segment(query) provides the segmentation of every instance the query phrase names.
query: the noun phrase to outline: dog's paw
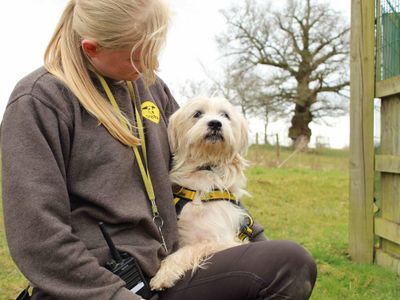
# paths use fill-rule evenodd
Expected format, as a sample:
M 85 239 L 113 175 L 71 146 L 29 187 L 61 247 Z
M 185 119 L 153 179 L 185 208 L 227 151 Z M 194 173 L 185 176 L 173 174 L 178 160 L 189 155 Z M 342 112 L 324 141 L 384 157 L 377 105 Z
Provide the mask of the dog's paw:
M 150 286 L 152 290 L 163 290 L 171 287 L 183 276 L 176 272 L 171 272 L 173 271 L 166 269 L 168 268 L 161 267 L 159 271 L 156 274 L 150 281 Z

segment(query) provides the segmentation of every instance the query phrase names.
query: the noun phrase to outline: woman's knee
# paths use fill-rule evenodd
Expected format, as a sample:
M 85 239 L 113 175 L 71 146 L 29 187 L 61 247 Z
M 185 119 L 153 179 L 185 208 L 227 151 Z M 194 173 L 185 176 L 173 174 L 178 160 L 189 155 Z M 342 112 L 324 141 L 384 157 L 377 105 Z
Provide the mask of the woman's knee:
M 317 268 L 316 264 L 314 260 L 308 252 L 301 246 L 297 244 L 293 243 L 290 247 L 289 253 L 288 254 L 290 258 L 288 261 L 292 281 L 290 289 L 288 289 L 287 293 L 292 293 L 296 296 L 295 299 L 308 299 L 310 296 L 316 280 L 317 272 Z
M 315 283 L 317 274 L 317 269 L 315 261 L 307 251 L 300 245 L 290 241 L 268 241 L 262 242 L 255 247 L 260 249 L 264 248 L 265 266 L 266 270 L 264 279 L 267 281 L 265 287 L 260 293 L 265 295 L 260 299 L 282 299 L 278 297 L 286 296 L 290 299 L 308 299 L 311 293 Z
M 284 250 L 283 250 L 287 260 L 287 264 L 288 264 L 291 270 L 297 270 L 304 278 L 307 274 L 314 283 L 317 273 L 317 267 L 315 262 L 307 250 L 300 245 L 296 243 L 289 241 L 281 241 L 287 244 Z M 303 270 L 308 270 L 306 271 Z

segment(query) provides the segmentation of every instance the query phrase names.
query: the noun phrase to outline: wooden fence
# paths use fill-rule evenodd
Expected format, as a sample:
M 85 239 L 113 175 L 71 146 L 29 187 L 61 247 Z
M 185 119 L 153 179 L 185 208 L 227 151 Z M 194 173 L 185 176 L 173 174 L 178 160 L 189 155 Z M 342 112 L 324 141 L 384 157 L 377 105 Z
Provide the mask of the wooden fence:
M 395 28 L 395 23 L 389 20 L 400 20 L 397 8 L 388 15 L 388 11 L 382 12 L 381 1 L 385 1 L 392 7 L 397 7 L 392 0 L 378 0 L 375 7 L 375 0 L 352 0 L 351 43 L 351 98 L 350 147 L 351 151 L 350 160 L 350 205 L 349 236 L 350 254 L 353 260 L 359 262 L 373 262 L 391 269 L 400 275 L 400 78 L 399 57 L 394 57 L 400 52 L 400 27 Z M 374 98 L 381 98 L 381 134 L 379 152 L 374 150 L 373 137 L 373 116 Z M 374 188 L 374 178 L 376 174 L 380 175 L 380 189 Z M 379 213 L 374 213 L 374 202 L 378 198 Z M 382 42 L 391 42 L 391 49 L 384 48 Z M 391 67 L 394 72 L 389 75 L 385 66 Z

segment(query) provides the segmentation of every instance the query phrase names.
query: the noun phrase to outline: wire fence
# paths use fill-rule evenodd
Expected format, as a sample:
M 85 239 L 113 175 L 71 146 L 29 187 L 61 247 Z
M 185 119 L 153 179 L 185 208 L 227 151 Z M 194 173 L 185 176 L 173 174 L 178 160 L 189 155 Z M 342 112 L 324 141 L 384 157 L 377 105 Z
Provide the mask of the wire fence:
M 285 134 L 281 134 L 275 133 L 266 135 L 262 133 L 257 132 L 250 137 L 250 144 L 258 145 L 262 145 L 290 147 L 292 144 L 292 140 Z M 307 143 L 307 147 L 318 149 L 327 148 L 331 148 L 330 138 L 328 136 L 316 135 L 312 135 L 309 143 Z
M 377 40 L 376 65 L 377 63 L 376 72 L 377 80 L 383 80 L 400 75 L 400 0 L 376 0 L 377 32 Z

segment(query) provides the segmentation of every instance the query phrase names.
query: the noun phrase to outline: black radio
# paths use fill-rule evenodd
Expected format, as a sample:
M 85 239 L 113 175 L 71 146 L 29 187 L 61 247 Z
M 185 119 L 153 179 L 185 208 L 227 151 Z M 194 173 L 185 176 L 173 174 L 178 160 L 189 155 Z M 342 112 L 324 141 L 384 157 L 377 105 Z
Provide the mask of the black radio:
M 113 273 L 120 277 L 126 283 L 126 287 L 134 293 L 139 295 L 145 299 L 149 299 L 154 295 L 150 288 L 147 281 L 142 272 L 139 265 L 134 257 L 125 252 L 121 252 L 117 250 L 110 236 L 106 230 L 103 222 L 99 222 L 99 226 L 102 233 L 109 247 L 112 258 L 113 259 L 106 263 L 105 267 Z

